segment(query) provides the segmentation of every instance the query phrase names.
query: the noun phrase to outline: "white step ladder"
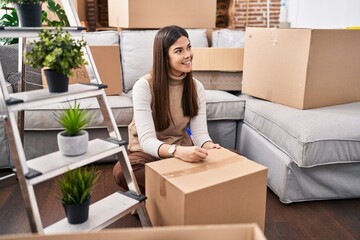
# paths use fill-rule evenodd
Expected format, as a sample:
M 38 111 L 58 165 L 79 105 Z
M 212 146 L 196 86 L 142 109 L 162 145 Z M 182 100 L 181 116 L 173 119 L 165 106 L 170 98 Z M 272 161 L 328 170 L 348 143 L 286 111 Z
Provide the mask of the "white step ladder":
M 1 87 L 0 98 L 0 117 L 3 119 L 12 159 L 16 168 L 16 173 L 29 219 L 32 232 L 43 234 L 48 234 L 70 232 L 84 232 L 100 230 L 136 209 L 143 227 L 150 227 L 151 223 L 145 207 L 146 196 L 142 195 L 140 191 L 130 164 L 125 146 L 127 142 L 122 139 L 111 110 L 104 90 L 105 86 L 101 82 L 90 51 L 86 45 L 85 54 L 90 67 L 86 67 L 90 76 L 95 76 L 89 84 L 71 84 L 67 93 L 51 93 L 46 89 L 20 92 L 11 94 L 8 93 L 0 62 L 0 83 Z M 95 139 L 90 141 L 87 154 L 75 157 L 64 157 L 59 151 L 32 159 L 26 159 L 23 144 L 23 123 L 18 123 L 18 118 L 24 120 L 24 110 L 49 104 L 64 102 L 91 97 L 96 97 L 100 107 L 109 135 L 108 139 Z M 45 228 L 43 227 L 34 189 L 34 185 L 63 174 L 65 171 L 81 167 L 90 164 L 116 154 L 123 170 L 129 188 L 129 192 L 116 192 L 91 205 L 89 215 L 89 220 L 84 223 L 74 225 L 70 224 L 64 219 Z M 23 28 L 0 28 L 0 37 L 19 37 L 19 70 L 23 83 L 26 77 L 23 73 L 24 65 L 23 53 L 27 37 L 37 37 L 39 32 L 43 28 Z M 70 24 L 80 26 L 79 21 L 71 0 L 62 0 L 63 5 L 69 19 Z M 82 27 L 64 27 L 64 29 L 75 35 L 81 36 Z

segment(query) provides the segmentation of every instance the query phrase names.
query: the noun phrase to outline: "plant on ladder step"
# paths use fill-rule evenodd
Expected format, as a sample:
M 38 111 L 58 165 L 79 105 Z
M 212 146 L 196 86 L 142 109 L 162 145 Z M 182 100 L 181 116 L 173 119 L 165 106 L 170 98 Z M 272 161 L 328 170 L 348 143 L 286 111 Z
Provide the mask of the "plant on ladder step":
M 61 178 L 58 183 L 60 188 L 61 193 L 60 197 L 64 208 L 67 219 L 70 224 L 79 224 L 87 221 L 89 214 L 89 210 L 91 194 L 92 189 L 94 185 L 97 181 L 101 173 L 93 166 L 89 167 L 84 167 L 65 172 Z

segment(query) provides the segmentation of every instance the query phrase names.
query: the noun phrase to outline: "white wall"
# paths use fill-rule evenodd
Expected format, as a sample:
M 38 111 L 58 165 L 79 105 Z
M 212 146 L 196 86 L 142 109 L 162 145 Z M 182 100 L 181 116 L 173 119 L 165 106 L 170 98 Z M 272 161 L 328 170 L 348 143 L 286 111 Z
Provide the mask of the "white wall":
M 334 28 L 343 28 L 351 26 L 360 26 L 360 0 L 285 0 L 287 7 L 287 19 L 291 24 L 291 28 L 321 28 L 325 29 Z

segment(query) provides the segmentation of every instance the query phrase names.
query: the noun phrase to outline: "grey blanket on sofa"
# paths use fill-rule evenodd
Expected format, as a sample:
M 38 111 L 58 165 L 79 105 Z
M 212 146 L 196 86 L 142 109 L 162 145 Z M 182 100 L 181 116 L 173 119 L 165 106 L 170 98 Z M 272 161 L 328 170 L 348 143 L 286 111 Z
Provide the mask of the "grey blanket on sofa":
M 19 85 L 20 77 L 18 73 L 18 45 L 6 45 L 4 46 L 0 46 L 0 60 L 5 80 L 11 84 L 13 92 L 17 92 Z M 8 168 L 12 166 L 10 158 L 10 153 L 6 137 L 3 120 L 0 120 L 0 168 Z M 39 69 L 34 69 L 29 66 L 26 66 L 26 73 L 25 77 L 26 81 L 25 88 L 27 90 L 32 90 L 41 88 L 41 74 Z

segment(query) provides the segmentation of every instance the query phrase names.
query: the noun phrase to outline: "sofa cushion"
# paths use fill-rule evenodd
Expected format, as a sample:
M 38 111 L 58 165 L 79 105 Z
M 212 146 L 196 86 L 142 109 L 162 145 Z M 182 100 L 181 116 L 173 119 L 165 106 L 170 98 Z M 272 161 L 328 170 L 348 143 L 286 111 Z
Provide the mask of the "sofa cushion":
M 119 32 L 117 31 L 101 31 L 97 32 L 84 32 L 83 35 L 84 40 L 86 41 L 89 46 L 102 45 L 119 45 Z
M 299 167 L 309 167 L 327 164 L 358 162 L 360 161 L 360 102 L 306 110 L 301 110 L 257 99 L 247 99 L 246 104 L 244 122 L 250 126 L 288 155 Z
M 239 97 L 235 95 L 225 91 L 217 90 L 206 90 L 207 108 L 207 117 L 208 121 L 221 120 L 241 120 L 244 118 L 245 104 L 245 99 L 240 95 Z
M 236 130 L 236 122 L 243 119 L 244 113 L 245 100 L 242 95 L 239 97 L 228 92 L 216 90 L 206 90 L 207 102 L 207 117 L 209 121 L 208 126 L 212 138 L 223 146 L 230 148 L 235 148 Z M 25 112 L 25 128 L 27 131 L 31 130 L 32 132 L 37 131 L 60 130 L 61 128 L 55 119 L 54 112 L 57 109 L 64 109 L 65 103 L 60 103 L 34 108 Z M 119 96 L 109 96 L 107 97 L 109 104 L 112 109 L 115 119 L 119 127 L 127 127 L 131 121 L 133 116 L 133 110 L 130 91 L 126 94 Z M 98 129 L 105 128 L 102 117 L 98 108 L 98 104 L 95 98 L 88 99 L 83 99 L 79 100 L 82 108 L 88 108 L 93 116 L 89 128 L 94 129 Z
M 55 119 L 54 111 L 63 109 L 67 103 L 59 103 L 55 104 L 52 104 L 39 107 L 28 110 L 25 111 L 25 130 L 43 130 L 62 129 L 58 123 Z M 119 96 L 107 96 L 108 102 L 111 108 L 116 122 L 118 126 L 127 126 L 131 122 L 133 115 L 133 107 L 131 99 L 125 95 Z M 96 98 L 88 98 L 84 99 L 78 100 L 81 108 L 87 108 L 92 116 L 89 128 L 104 128 L 105 125 L 103 119 L 98 103 Z
M 228 92 L 220 90 L 205 90 L 206 94 L 206 98 L 207 104 L 206 108 L 207 110 L 207 121 L 230 120 L 243 120 L 244 116 L 245 106 L 245 102 L 248 97 L 246 95 L 238 94 L 238 95 Z M 132 90 L 127 93 L 123 94 L 132 99 Z
M 121 59 L 122 71 L 123 87 L 123 91 L 126 92 L 130 91 L 138 78 L 146 74 L 150 71 L 152 66 L 153 44 L 154 39 L 156 34 L 158 30 L 125 30 L 120 32 L 120 41 Z M 187 29 L 191 43 L 192 47 L 208 47 L 208 42 L 205 29 Z

